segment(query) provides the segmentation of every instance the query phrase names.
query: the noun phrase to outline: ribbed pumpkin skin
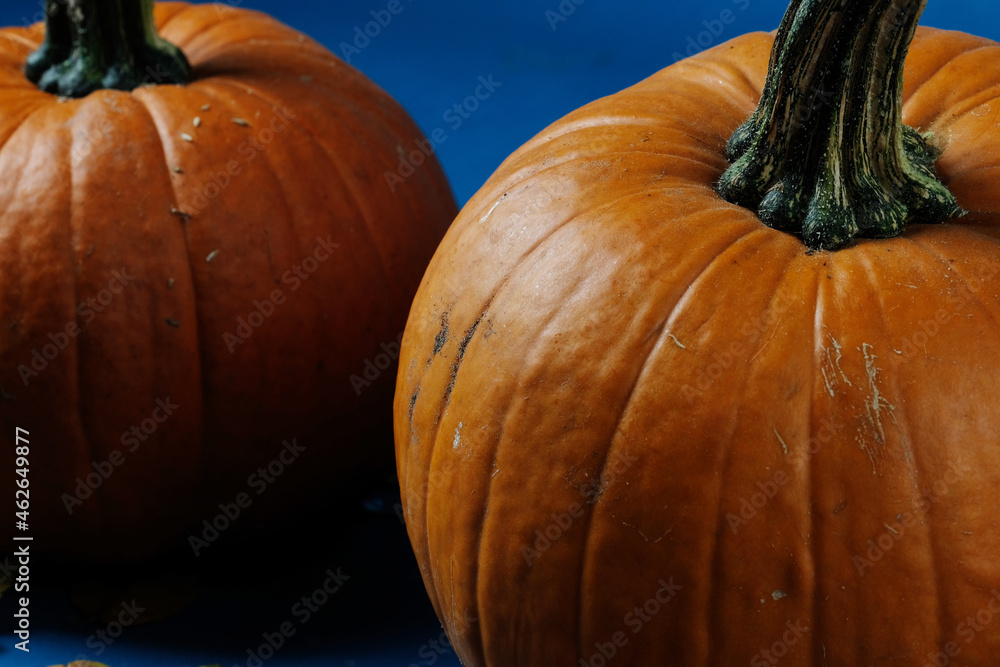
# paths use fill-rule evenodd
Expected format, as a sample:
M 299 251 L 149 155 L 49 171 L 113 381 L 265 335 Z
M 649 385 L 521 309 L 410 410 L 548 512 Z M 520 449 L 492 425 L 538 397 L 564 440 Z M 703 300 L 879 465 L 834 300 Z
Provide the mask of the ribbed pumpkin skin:
M 839 252 L 808 254 L 799 239 L 764 227 L 752 213 L 722 201 L 711 188 L 727 165 L 723 147 L 734 129 L 752 113 L 764 83 L 772 35 L 748 34 L 671 67 L 616 95 L 594 102 L 550 126 L 506 160 L 454 222 L 421 284 L 404 336 L 395 408 L 397 460 L 408 530 L 431 599 L 466 667 L 564 667 L 605 664 L 600 649 L 616 654 L 607 664 L 643 666 L 766 665 L 765 649 L 783 666 L 923 666 L 953 641 L 952 665 L 997 665 L 1000 649 L 1000 601 L 1000 237 L 1000 145 L 997 138 L 1000 46 L 966 34 L 920 29 L 907 64 L 904 121 L 948 142 L 937 170 L 971 215 L 944 226 L 913 225 L 900 239 L 860 242 Z M 659 581 L 681 587 L 669 602 L 635 610 L 665 591 Z
M 380 462 L 392 465 L 389 428 L 392 381 L 386 376 L 357 395 L 350 379 L 398 338 L 424 268 L 457 209 L 444 175 L 433 158 L 392 193 L 384 177 L 423 135 L 388 94 L 312 40 L 260 13 L 213 5 L 170 3 L 155 8 L 160 34 L 186 52 L 197 79 L 188 86 L 147 86 L 131 92 L 100 91 L 80 100 L 62 100 L 38 90 L 21 74 L 26 57 L 41 43 L 42 27 L 0 30 L 0 375 L 6 399 L 0 402 L 1 443 L 12 458 L 15 426 L 31 432 L 31 530 L 37 550 L 118 558 L 146 555 L 178 539 L 242 490 L 276 512 L 315 496 L 331 494 Z M 61 499 L 117 449 L 126 459 L 93 497 L 68 514 Z M 307 449 L 259 499 L 247 475 L 277 458 L 292 437 Z M 82 331 L 25 387 L 18 369 L 75 321 Z M 158 400 L 167 398 L 179 408 L 133 453 L 121 435 L 152 416 Z M 224 339 L 278 288 L 285 298 L 242 345 Z M 77 306 L 107 288 L 116 270 L 135 277 L 102 311 L 79 316 Z M 13 474 L 7 465 L 0 488 L 5 496 L 0 522 L 13 526 Z M 360 431 L 383 423 L 385 438 L 359 440 Z M 312 259 L 320 238 L 340 246 Z M 289 273 L 298 265 L 306 280 Z

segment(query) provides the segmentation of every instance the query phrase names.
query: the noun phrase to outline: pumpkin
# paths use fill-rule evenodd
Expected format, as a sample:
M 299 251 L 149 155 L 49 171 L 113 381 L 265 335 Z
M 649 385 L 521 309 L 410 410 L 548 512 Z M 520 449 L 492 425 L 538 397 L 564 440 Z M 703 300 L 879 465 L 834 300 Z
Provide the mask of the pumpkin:
M 28 531 L 36 551 L 115 560 L 145 557 L 189 537 L 217 539 L 206 526 L 250 525 L 345 491 L 382 466 L 392 466 L 391 423 L 392 379 L 406 313 L 428 260 L 457 210 L 447 181 L 433 156 L 407 179 L 395 178 L 400 154 L 419 149 L 424 137 L 402 108 L 371 81 L 304 35 L 261 13 L 217 5 L 87 0 L 69 17 L 62 2 L 48 2 L 48 35 L 42 25 L 0 30 L 0 430 L 7 452 L 14 452 L 16 434 L 27 439 L 17 464 L 31 484 Z M 13 500 L 15 475 L 8 466 L 0 487 Z M 14 502 L 5 502 L 0 522 L 14 526 Z
M 1000 652 L 1000 379 L 1000 146 L 997 142 L 1000 45 L 971 35 L 916 27 L 924 2 L 795 0 L 776 34 L 747 34 L 674 65 L 619 93 L 589 104 L 549 126 L 508 158 L 460 212 L 433 259 L 415 299 L 403 340 L 394 415 L 397 461 L 407 529 L 430 599 L 466 667 L 600 667 L 604 665 L 995 665 Z

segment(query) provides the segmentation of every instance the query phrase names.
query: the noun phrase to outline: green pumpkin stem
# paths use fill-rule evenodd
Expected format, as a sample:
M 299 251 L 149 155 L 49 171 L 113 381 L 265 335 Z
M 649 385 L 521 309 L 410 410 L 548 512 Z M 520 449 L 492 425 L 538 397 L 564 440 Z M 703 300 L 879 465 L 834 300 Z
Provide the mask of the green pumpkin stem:
M 939 223 L 962 213 L 954 197 L 933 171 L 936 152 L 917 131 L 902 124 L 903 64 L 926 0 L 792 0 L 776 36 L 765 87 L 754 115 L 732 135 L 726 150 L 731 166 L 722 176 L 716 190 L 728 201 L 756 211 L 760 219 L 770 227 L 800 234 L 810 250 L 827 250 L 843 246 L 856 237 L 885 238 L 900 235 L 906 223 Z
M 83 97 L 98 89 L 130 90 L 146 84 L 183 84 L 192 80 L 189 62 L 178 48 L 158 36 L 153 20 L 153 0 L 46 0 L 46 35 L 42 46 L 27 59 L 25 75 L 43 90 L 66 97 Z

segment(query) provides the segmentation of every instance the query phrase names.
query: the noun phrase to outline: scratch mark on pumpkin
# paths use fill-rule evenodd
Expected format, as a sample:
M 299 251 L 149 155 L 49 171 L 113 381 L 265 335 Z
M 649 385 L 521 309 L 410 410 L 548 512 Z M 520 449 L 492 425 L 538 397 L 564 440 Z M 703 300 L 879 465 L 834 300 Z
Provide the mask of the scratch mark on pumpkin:
M 687 349 L 686 346 L 681 343 L 676 337 L 676 336 L 671 333 L 667 333 L 666 335 L 675 342 L 676 345 L 682 349 Z
M 648 537 L 639 529 L 635 526 L 623 521 L 622 525 L 635 530 L 647 542 L 649 542 Z
M 773 429 L 776 436 L 778 440 L 782 447 L 784 454 L 787 455 L 788 453 L 788 449 L 787 445 L 775 427 Z
M 461 431 L 463 427 L 463 423 L 459 422 L 457 427 L 455 431 L 453 442 L 453 449 L 458 449 L 459 445 L 460 445 Z
M 895 410 L 895 406 L 888 402 L 881 394 L 878 387 L 878 375 L 880 371 L 875 365 L 876 355 L 872 354 L 872 348 L 870 344 L 864 343 L 862 349 L 865 359 L 866 373 L 868 377 L 871 394 L 866 404 L 869 422 L 873 428 L 879 444 L 885 444 L 885 434 L 882 419 L 882 409 Z
M 480 218 L 479 223 L 481 224 L 486 221 L 500 204 L 507 196 L 508 193 L 505 193 L 498 198 L 498 199 L 489 210 Z
M 831 334 L 828 337 L 832 344 L 832 348 L 823 348 L 824 358 L 822 362 L 821 370 L 828 393 L 832 396 L 835 396 L 834 388 L 838 385 L 841 380 L 849 386 L 853 386 L 849 379 L 843 371 L 840 363 L 842 358 L 842 347 Z

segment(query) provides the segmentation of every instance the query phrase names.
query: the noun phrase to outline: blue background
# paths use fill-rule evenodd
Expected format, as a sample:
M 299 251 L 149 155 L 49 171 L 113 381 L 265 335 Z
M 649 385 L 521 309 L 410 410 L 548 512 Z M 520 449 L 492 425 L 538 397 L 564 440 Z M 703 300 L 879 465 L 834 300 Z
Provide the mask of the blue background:
M 566 19 L 553 23 L 546 11 L 559 12 L 560 0 L 506 0 L 500 3 L 447 0 L 401 0 L 404 9 L 350 60 L 404 105 L 427 135 L 442 127 L 448 138 L 436 148 L 460 205 L 470 198 L 505 157 L 550 123 L 579 106 L 633 84 L 700 46 L 715 45 L 745 32 L 775 29 L 787 4 L 778 0 L 564 0 Z M 252 553 L 222 553 L 201 577 L 207 584 L 196 602 L 165 621 L 127 629 L 99 658 L 113 667 L 156 665 L 246 664 L 247 650 L 292 616 L 289 610 L 296 600 L 322 583 L 326 569 L 340 567 L 353 578 L 264 665 L 392 666 L 458 665 L 450 650 L 434 650 L 441 631 L 424 593 L 403 529 L 391 510 L 393 491 L 389 483 L 361 502 L 322 549 L 296 553 L 293 547 L 255 559 Z M 86 638 L 103 624 L 87 620 L 70 603 L 66 591 L 72 579 L 56 567 L 34 571 L 35 581 L 48 584 L 32 591 L 34 627 L 31 658 L 13 650 L 14 639 L 8 632 L 14 602 L 9 592 L 0 602 L 0 664 L 37 666 L 63 663 L 86 651 Z M 265 11 L 318 39 L 339 55 L 377 10 L 386 9 L 387 0 L 342 0 L 334 3 L 296 0 L 234 0 L 226 4 Z M 921 23 L 1000 39 L 1000 13 L 986 0 L 931 0 Z M 445 113 L 475 91 L 479 77 L 491 78 L 501 85 L 458 125 Z M 24 25 L 40 17 L 41 0 L 2 0 L 0 25 Z M 282 535 L 283 544 L 293 545 L 294 538 Z

